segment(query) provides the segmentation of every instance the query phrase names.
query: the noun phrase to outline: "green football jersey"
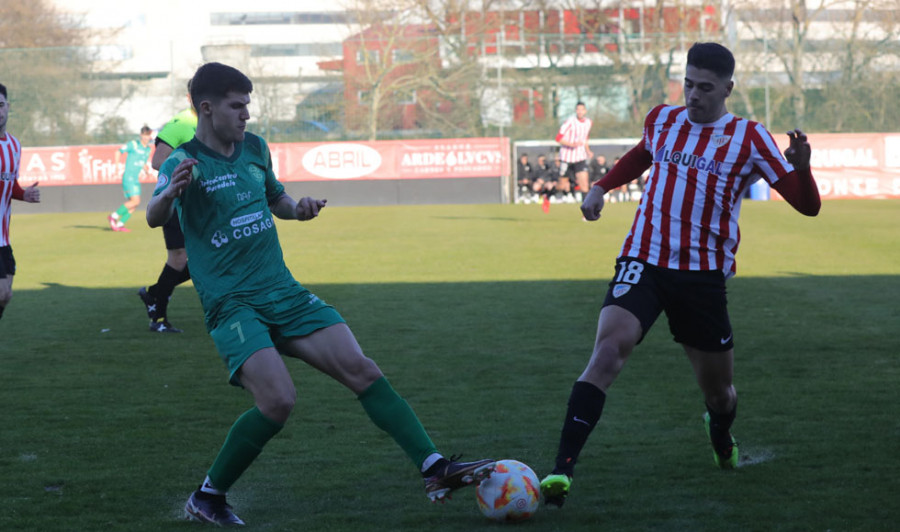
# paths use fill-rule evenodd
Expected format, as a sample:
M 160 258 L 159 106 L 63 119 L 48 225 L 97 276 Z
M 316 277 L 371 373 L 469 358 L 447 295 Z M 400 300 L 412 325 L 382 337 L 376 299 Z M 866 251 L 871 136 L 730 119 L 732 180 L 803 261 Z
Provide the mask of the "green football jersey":
M 157 135 L 157 139 L 164 142 L 174 149 L 189 141 L 194 137 L 197 127 L 198 118 L 192 109 L 187 109 L 180 112 L 176 115 L 160 129 Z
M 145 166 L 152 150 L 152 145 L 145 146 L 138 140 L 132 140 L 119 148 L 118 152 L 127 154 L 123 176 L 123 182 L 133 181 L 137 181 L 141 171 Z
M 264 139 L 246 132 L 244 141 L 236 144 L 230 158 L 214 152 L 195 138 L 176 149 L 160 168 L 159 180 L 153 195 L 161 194 L 170 183 L 169 177 L 179 163 L 186 158 L 195 158 L 199 163 L 193 167 L 193 180 L 175 202 L 176 212 L 185 237 L 186 252 L 190 259 L 191 276 L 205 311 L 207 327 L 211 330 L 216 325 L 216 312 L 227 299 L 245 294 L 263 294 L 282 284 L 295 282 L 285 263 L 269 204 L 284 194 L 284 188 L 274 175 L 270 152 Z

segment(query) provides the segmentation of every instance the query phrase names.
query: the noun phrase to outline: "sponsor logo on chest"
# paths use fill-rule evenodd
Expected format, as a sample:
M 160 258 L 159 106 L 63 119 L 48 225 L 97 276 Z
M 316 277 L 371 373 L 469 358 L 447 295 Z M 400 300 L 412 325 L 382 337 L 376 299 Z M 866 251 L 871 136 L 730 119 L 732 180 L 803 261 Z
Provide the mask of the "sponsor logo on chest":
M 708 158 L 687 152 L 681 151 L 670 151 L 664 146 L 655 152 L 654 162 L 679 165 L 689 169 L 692 168 L 714 174 L 721 175 L 721 171 L 723 163 L 712 158 Z
M 204 180 L 201 184 L 205 193 L 208 195 L 219 190 L 236 186 L 238 176 L 234 173 L 229 173 Z

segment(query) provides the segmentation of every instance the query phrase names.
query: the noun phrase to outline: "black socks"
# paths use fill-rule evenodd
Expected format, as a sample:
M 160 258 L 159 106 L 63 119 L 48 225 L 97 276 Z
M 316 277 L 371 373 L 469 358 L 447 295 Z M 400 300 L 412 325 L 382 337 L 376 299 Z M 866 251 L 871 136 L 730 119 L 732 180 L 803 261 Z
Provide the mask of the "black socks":
M 601 416 L 606 396 L 604 392 L 592 384 L 582 381 L 575 381 L 568 403 L 567 413 L 563 425 L 557 457 L 553 473 L 573 476 L 574 466 L 581 451 L 593 429 Z

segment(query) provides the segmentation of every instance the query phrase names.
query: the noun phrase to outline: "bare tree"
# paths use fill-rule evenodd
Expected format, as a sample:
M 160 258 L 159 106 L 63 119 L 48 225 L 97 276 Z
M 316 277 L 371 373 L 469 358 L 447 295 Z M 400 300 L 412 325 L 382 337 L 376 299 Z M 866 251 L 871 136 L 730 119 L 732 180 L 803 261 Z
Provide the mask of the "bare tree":
M 90 49 L 86 47 L 90 35 L 79 27 L 78 21 L 61 14 L 45 0 L 34 0 L 26 2 L 11 0 L 0 0 L 0 55 L 3 65 L 2 82 L 8 87 L 13 111 L 11 116 L 17 136 L 28 145 L 40 145 L 85 142 L 91 139 L 87 127 L 90 110 L 90 97 L 89 80 L 92 68 Z
M 416 0 L 356 0 L 349 9 L 361 30 L 347 41 L 353 57 L 345 59 L 345 65 L 352 65 L 352 71 L 345 70 L 345 93 L 359 103 L 348 110 L 347 123 L 351 128 L 362 126 L 370 140 L 376 140 L 381 129 L 393 130 L 405 128 L 404 107 L 415 108 L 422 91 L 440 70 L 439 42 L 421 18 Z M 353 108 L 364 111 L 362 116 L 352 113 Z

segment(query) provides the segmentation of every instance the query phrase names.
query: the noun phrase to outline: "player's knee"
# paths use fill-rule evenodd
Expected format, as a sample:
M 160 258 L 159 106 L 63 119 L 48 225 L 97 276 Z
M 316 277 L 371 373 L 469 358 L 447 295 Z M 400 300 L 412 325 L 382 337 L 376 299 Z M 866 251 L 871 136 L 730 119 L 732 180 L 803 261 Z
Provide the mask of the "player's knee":
M 280 423 L 284 423 L 289 417 L 296 403 L 296 389 L 292 386 L 288 389 L 279 389 L 271 390 L 265 397 L 258 401 L 258 407 L 261 412 L 269 418 Z
M 630 351 L 623 346 L 616 342 L 610 341 L 600 341 L 596 346 L 593 354 L 583 375 L 591 382 L 611 382 L 620 372 Z
M 185 249 L 173 249 L 168 251 L 167 260 L 167 264 L 174 269 L 179 271 L 183 270 L 187 263 L 187 255 Z
M 0 306 L 6 307 L 9 303 L 12 298 L 12 291 L 10 288 L 2 287 L 0 290 Z
M 339 380 L 341 381 L 356 394 L 361 393 L 377 380 L 383 376 L 383 373 L 374 361 L 361 354 L 360 355 L 347 360 L 346 359 L 341 369 L 342 374 Z
M 705 396 L 706 401 L 709 407 L 713 410 L 721 413 L 730 412 L 736 404 L 736 391 L 730 383 L 723 383 L 717 386 L 712 386 L 706 391 Z

